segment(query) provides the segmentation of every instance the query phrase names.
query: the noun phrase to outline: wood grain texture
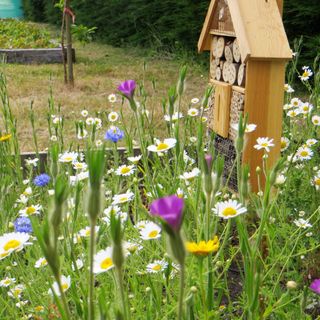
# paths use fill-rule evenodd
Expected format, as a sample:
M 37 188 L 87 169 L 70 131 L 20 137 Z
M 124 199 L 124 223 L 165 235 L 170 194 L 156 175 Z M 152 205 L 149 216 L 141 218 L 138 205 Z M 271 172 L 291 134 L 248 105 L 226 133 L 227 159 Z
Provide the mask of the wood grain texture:
M 218 0 L 211 0 L 209 7 L 201 33 L 198 42 L 198 52 L 201 52 L 205 50 L 210 50 L 210 45 L 211 39 L 209 35 L 212 28 L 213 27 L 211 27 L 214 16 L 214 11 L 217 5 Z
M 225 138 L 228 138 L 229 126 L 230 112 L 231 90 L 231 85 L 223 83 L 215 83 L 214 112 L 213 126 L 213 130 L 221 136 Z
M 257 190 L 256 166 L 262 167 L 262 160 L 263 152 L 255 150 L 254 146 L 258 137 L 267 137 L 273 139 L 275 146 L 271 148 L 267 162 L 269 167 L 275 164 L 280 154 L 280 142 L 282 130 L 282 109 L 284 98 L 283 88 L 285 81 L 285 62 L 281 61 L 272 61 L 268 62 L 262 61 L 253 61 L 249 60 L 247 64 L 246 77 L 246 86 L 245 105 L 244 112 L 248 114 L 248 121 L 257 125 L 257 129 L 253 132 L 247 135 L 247 140 L 246 147 L 243 154 L 243 163 L 250 163 L 251 177 L 251 181 L 254 190 Z

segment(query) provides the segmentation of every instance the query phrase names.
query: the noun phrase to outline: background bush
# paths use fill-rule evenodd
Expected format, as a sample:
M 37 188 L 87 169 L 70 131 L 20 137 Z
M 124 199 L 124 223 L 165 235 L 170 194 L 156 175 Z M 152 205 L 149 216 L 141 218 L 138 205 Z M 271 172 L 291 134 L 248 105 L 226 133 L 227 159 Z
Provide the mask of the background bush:
M 210 1 L 206 0 L 116 0 L 72 0 L 72 7 L 76 15 L 77 24 L 83 24 L 89 27 L 97 26 L 96 36 L 101 40 L 115 46 L 141 46 L 170 51 L 179 48 L 195 52 L 199 35 Z M 309 0 L 306 5 L 306 0 L 287 0 L 284 4 L 284 20 L 287 33 L 291 43 L 295 38 L 305 35 L 303 55 L 307 59 L 313 58 L 316 52 L 320 52 L 320 0 Z M 22 0 L 26 18 L 35 21 L 42 21 L 60 25 L 61 14 L 58 9 L 54 7 L 56 0 Z

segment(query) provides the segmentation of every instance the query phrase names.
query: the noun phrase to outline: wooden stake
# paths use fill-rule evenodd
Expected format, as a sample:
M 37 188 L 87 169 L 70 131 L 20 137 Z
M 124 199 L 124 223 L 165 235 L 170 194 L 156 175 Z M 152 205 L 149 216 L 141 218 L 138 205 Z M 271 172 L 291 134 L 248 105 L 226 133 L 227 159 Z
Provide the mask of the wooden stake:
M 66 37 L 67 45 L 66 43 L 67 52 L 67 56 L 68 76 L 68 84 L 72 86 L 73 88 L 74 84 L 73 68 L 72 49 L 72 44 L 71 25 L 71 18 L 70 14 L 65 14 L 66 35 Z M 70 0 L 65 0 L 65 8 L 69 8 L 70 6 Z

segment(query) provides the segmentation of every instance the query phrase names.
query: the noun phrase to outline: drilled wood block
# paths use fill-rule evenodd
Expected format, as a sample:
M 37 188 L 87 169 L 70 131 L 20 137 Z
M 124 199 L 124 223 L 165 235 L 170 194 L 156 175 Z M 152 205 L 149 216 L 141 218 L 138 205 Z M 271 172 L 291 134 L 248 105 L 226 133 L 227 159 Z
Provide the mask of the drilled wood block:
M 230 111 L 230 116 L 229 135 L 229 139 L 235 141 L 235 140 L 237 136 L 237 130 L 234 129 L 234 125 L 238 123 L 240 119 L 240 115 L 241 113 L 244 109 L 244 94 L 237 92 L 233 90 L 232 93 Z

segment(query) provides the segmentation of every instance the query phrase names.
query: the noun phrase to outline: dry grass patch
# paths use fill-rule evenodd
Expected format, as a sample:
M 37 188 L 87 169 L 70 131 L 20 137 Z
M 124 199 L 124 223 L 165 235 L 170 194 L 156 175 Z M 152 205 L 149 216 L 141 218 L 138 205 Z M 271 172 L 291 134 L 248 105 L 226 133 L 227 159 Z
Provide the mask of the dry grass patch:
M 92 43 L 84 47 L 76 43 L 76 50 L 77 62 L 74 67 L 75 75 L 75 87 L 71 89 L 65 86 L 63 82 L 63 65 L 4 65 L 2 68 L 7 77 L 8 89 L 12 108 L 17 121 L 19 139 L 22 151 L 33 151 L 32 130 L 29 118 L 30 106 L 32 101 L 36 117 L 36 128 L 39 145 L 39 150 L 44 150 L 48 144 L 47 117 L 48 107 L 48 101 L 51 87 L 56 105 L 61 105 L 61 112 L 66 119 L 64 136 L 67 143 L 71 143 L 76 138 L 74 121 L 79 119 L 81 109 L 86 109 L 92 114 L 110 111 L 111 106 L 107 99 L 108 95 L 115 92 L 119 83 L 127 79 L 134 79 L 143 83 L 150 97 L 147 101 L 147 108 L 161 120 L 162 116 L 161 101 L 166 95 L 168 88 L 176 83 L 181 63 L 169 59 L 144 56 L 142 51 L 131 49 L 122 49 L 96 43 Z M 195 65 L 190 65 L 188 74 L 186 99 L 202 96 L 207 83 L 207 77 L 201 76 L 204 71 Z M 130 109 L 125 111 L 125 116 L 130 116 Z M 153 80 L 156 86 L 154 91 L 152 84 Z M 161 137 L 161 127 L 158 132 Z M 119 107 L 119 103 L 115 108 Z

